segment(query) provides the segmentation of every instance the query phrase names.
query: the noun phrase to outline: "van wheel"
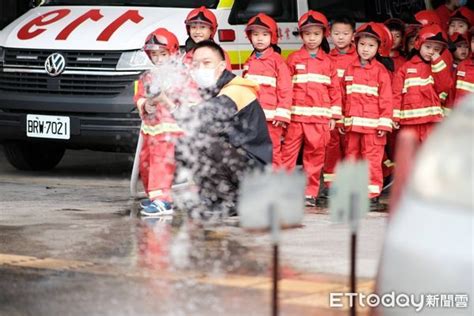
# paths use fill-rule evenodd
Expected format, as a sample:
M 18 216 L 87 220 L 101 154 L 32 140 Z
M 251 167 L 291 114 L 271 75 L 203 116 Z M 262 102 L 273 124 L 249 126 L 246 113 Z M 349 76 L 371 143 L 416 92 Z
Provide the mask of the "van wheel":
M 59 145 L 50 143 L 40 143 L 18 142 L 8 142 L 4 143 L 5 155 L 10 164 L 19 170 L 32 171 L 52 170 L 61 160 L 65 152 L 65 148 Z

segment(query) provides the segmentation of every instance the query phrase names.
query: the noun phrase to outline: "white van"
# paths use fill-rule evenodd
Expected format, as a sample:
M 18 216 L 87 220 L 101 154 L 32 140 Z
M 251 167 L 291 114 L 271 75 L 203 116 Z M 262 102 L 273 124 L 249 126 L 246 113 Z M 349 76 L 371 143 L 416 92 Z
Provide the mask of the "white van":
M 280 45 L 285 55 L 301 46 L 297 31 L 297 19 L 310 8 L 324 12 L 330 17 L 343 10 L 353 13 L 358 21 L 381 20 L 391 16 L 398 16 L 407 10 L 414 11 L 424 8 L 424 0 L 405 1 L 405 7 L 395 6 L 389 0 L 377 0 L 374 5 L 366 5 L 367 1 L 332 0 L 116 0 L 42 0 L 40 4 L 17 19 L 0 32 L 0 141 L 4 146 L 7 158 L 12 165 L 21 170 L 42 170 L 52 168 L 58 164 L 66 149 L 90 149 L 104 151 L 133 151 L 140 122 L 132 100 L 133 84 L 148 63 L 147 57 L 141 49 L 147 35 L 159 27 L 165 27 L 176 34 L 183 45 L 187 37 L 184 21 L 190 10 L 203 5 L 211 9 L 217 16 L 219 27 L 216 39 L 230 55 L 233 68 L 238 71 L 252 51 L 244 32 L 245 23 L 256 13 L 265 12 L 277 20 L 280 30 Z

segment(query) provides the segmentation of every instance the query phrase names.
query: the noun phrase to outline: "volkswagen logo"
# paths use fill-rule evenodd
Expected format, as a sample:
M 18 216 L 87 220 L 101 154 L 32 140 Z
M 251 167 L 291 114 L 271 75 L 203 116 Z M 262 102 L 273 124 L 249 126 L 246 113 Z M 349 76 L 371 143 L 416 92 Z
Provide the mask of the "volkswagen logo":
M 45 64 L 45 69 L 49 75 L 54 77 L 60 75 L 64 70 L 66 65 L 66 61 L 64 57 L 64 56 L 58 53 L 54 53 L 50 55 L 49 55 L 46 60 L 44 66 Z

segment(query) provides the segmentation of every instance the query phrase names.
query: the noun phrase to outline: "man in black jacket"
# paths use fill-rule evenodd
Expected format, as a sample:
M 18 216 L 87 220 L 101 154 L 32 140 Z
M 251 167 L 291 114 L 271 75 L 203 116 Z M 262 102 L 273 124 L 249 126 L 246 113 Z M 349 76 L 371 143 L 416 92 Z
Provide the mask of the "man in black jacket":
M 223 50 L 219 45 L 211 41 L 204 41 L 197 44 L 193 57 L 193 67 L 192 74 L 204 101 L 183 113 L 177 114 L 177 118 L 186 135 L 178 142 L 176 158 L 178 162 L 178 168 L 184 167 L 191 170 L 194 180 L 198 186 L 201 199 L 201 211 L 221 212 L 225 214 L 235 214 L 235 206 L 237 199 L 239 183 L 245 171 L 263 167 L 267 164 L 271 164 L 272 154 L 272 146 L 266 125 L 265 115 L 257 99 L 258 85 L 250 81 L 237 76 L 226 70 L 225 57 Z

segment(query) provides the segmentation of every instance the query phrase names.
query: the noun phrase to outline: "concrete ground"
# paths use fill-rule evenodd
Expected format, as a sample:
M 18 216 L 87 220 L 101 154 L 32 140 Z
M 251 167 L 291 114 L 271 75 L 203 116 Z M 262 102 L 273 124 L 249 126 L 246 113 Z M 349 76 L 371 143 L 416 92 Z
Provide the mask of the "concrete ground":
M 137 203 L 129 198 L 129 177 L 132 163 L 130 155 L 81 151 L 69 151 L 59 166 L 51 172 L 19 172 L 9 165 L 0 150 L 0 315 L 260 315 L 270 313 L 271 276 L 271 244 L 268 234 L 247 232 L 238 227 L 238 219 L 231 219 L 218 226 L 204 226 L 188 220 L 180 214 L 159 220 L 144 220 L 137 216 Z M 347 291 L 349 268 L 349 231 L 345 226 L 332 224 L 327 209 L 307 208 L 302 227 L 286 230 L 282 233 L 280 294 L 282 315 L 347 315 L 346 308 L 329 308 L 329 293 Z M 359 290 L 372 293 L 387 220 L 386 213 L 370 213 L 361 223 L 358 242 L 357 266 Z

